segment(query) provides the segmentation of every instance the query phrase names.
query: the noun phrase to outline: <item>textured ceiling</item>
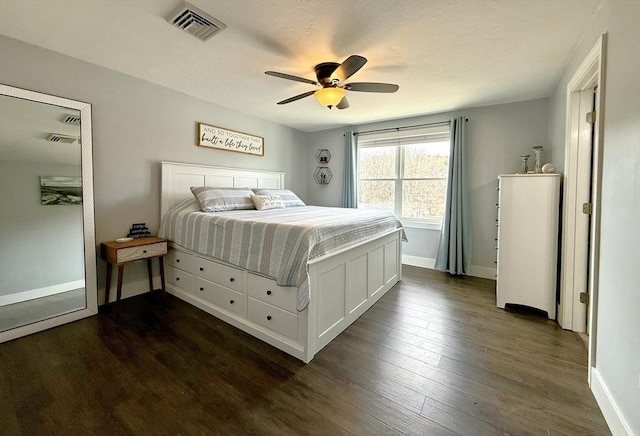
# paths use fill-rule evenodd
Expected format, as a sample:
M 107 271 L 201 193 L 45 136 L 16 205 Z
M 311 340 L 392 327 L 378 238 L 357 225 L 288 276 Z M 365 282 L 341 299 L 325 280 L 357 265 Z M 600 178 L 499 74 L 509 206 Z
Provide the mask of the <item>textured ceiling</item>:
M 546 97 L 556 83 L 575 47 L 603 0 L 464 0 L 460 1 L 416 0 L 190 0 L 192 4 L 226 24 L 228 28 L 204 43 L 168 24 L 164 18 L 182 2 L 178 0 L 0 0 L 0 33 L 30 43 L 118 71 L 255 116 L 305 131 L 316 131 L 335 127 L 478 106 Z M 362 55 L 370 61 L 350 80 L 398 83 L 400 90 L 394 94 L 347 93 L 351 108 L 341 111 L 322 108 L 312 96 L 280 107 L 275 102 L 314 89 L 311 85 L 265 76 L 264 71 L 273 70 L 314 79 L 313 66 L 321 62 L 340 62 L 352 54 Z

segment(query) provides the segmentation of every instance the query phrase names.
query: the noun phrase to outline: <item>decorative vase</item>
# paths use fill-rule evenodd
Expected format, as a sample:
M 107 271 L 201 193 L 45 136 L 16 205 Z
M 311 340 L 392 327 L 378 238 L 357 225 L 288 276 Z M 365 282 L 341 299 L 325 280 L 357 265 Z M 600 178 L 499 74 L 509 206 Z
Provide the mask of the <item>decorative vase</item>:
M 527 174 L 528 172 L 528 158 L 531 156 L 527 154 L 528 155 L 522 155 L 520 156 L 522 160 L 521 170 L 520 173 L 523 174 Z
M 542 173 L 541 154 L 543 147 L 541 146 L 535 146 L 534 145 L 533 150 L 535 154 L 535 163 L 534 172 L 537 173 Z

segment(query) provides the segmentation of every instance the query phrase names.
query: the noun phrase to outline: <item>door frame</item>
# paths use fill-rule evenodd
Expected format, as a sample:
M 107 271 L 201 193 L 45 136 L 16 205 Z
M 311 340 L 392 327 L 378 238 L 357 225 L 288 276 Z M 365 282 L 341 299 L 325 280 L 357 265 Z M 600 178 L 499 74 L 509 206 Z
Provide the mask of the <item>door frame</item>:
M 572 77 L 566 87 L 566 122 L 564 192 L 561 265 L 560 284 L 560 298 L 558 308 L 558 321 L 565 330 L 585 331 L 584 323 L 586 308 L 579 300 L 579 295 L 582 290 L 571 286 L 574 269 L 573 260 L 577 249 L 589 249 L 588 258 L 589 271 L 587 280 L 589 292 L 588 332 L 589 336 L 589 381 L 591 377 L 591 369 L 595 364 L 596 337 L 598 302 L 601 202 L 602 160 L 603 150 L 605 79 L 605 62 L 607 34 L 601 36 Z M 578 145 L 578 134 L 579 124 L 574 122 L 577 116 L 576 111 L 580 109 L 578 103 L 582 92 L 595 87 L 596 118 L 593 128 L 592 168 L 591 177 L 591 200 L 593 207 L 589 234 L 581 240 L 576 241 L 574 228 L 579 202 L 577 196 L 578 188 L 575 170 L 577 159 L 575 149 Z

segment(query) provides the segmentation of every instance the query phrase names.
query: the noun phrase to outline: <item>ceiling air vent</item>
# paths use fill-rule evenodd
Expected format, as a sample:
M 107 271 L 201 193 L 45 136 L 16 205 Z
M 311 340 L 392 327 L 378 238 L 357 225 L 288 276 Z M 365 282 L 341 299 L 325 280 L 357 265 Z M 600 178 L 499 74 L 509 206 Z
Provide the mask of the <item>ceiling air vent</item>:
M 214 18 L 188 3 L 184 2 L 180 7 L 167 18 L 168 22 L 194 36 L 203 41 L 208 40 L 218 32 L 226 28 L 225 24 Z
M 55 142 L 72 144 L 77 142 L 79 138 L 78 137 L 66 135 L 52 133 L 47 136 L 46 140 L 51 142 Z
M 76 125 L 80 125 L 80 123 L 81 119 L 79 115 L 65 115 L 61 121 L 61 122 L 65 124 Z

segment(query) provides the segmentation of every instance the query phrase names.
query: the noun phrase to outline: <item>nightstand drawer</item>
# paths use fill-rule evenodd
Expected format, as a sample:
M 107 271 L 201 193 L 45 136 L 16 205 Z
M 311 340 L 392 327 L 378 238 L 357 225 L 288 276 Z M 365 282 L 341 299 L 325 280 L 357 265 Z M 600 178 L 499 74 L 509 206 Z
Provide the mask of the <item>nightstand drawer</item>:
M 297 331 L 298 317 L 292 313 L 252 298 L 248 296 L 248 319 L 283 335 L 293 339 L 297 339 Z
M 195 275 L 224 286 L 243 293 L 244 287 L 244 274 L 242 270 L 230 267 L 222 264 L 197 257 L 195 261 Z
M 195 277 L 195 285 L 194 294 L 208 301 L 229 311 L 245 316 L 244 303 L 244 295 L 240 293 L 201 278 Z
M 170 283 L 178 287 L 187 292 L 191 293 L 193 289 L 192 282 L 193 284 L 193 275 L 171 266 L 166 266 L 166 280 Z
M 297 289 L 294 287 L 282 287 L 277 285 L 274 280 L 252 274 L 248 274 L 248 295 L 262 301 L 286 310 L 295 314 L 297 303 Z
M 161 242 L 159 243 L 151 244 L 126 248 L 117 249 L 116 263 L 120 263 L 160 256 L 167 254 L 167 242 Z
M 167 255 L 167 261 L 168 265 L 181 269 L 188 272 L 193 272 L 194 256 L 191 254 L 185 253 L 174 249 L 170 249 Z

